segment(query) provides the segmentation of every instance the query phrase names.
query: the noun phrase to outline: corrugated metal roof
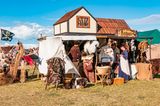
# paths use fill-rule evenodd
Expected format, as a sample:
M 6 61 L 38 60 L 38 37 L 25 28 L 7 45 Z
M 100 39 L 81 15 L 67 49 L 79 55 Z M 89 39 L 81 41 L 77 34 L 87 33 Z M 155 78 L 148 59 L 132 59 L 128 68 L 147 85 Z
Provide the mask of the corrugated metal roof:
M 81 8 L 78 8 L 67 13 L 58 20 L 54 25 L 67 21 L 71 18 L 79 11 L 84 7 L 79 7 Z
M 130 28 L 126 22 L 124 21 L 126 20 L 120 19 L 114 19 L 100 18 L 96 18 L 98 26 L 98 29 L 97 33 L 100 34 L 114 34 L 114 35 L 118 34 L 118 30 L 125 29 L 130 29 Z

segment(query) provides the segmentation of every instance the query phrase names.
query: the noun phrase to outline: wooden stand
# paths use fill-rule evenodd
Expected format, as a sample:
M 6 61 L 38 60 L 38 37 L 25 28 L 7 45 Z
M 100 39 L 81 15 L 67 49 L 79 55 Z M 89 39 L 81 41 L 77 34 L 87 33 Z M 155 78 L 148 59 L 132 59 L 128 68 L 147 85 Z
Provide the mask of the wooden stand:
M 103 85 L 107 83 L 108 85 L 107 80 L 109 80 L 111 68 L 110 66 L 105 66 L 103 67 L 96 67 L 96 74 L 95 72 L 96 78 L 96 83 L 101 83 Z M 99 81 L 98 79 L 99 77 Z

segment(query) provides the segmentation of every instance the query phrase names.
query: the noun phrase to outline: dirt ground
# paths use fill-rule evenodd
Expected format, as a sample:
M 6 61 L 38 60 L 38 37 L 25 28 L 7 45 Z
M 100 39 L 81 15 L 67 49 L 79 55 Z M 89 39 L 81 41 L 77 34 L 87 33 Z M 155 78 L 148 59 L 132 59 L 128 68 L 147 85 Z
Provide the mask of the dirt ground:
M 156 106 L 160 105 L 160 79 L 155 79 L 157 80 L 147 81 L 140 81 L 136 80 L 130 81 L 127 83 L 123 85 L 117 86 L 116 85 L 106 86 L 102 87 L 101 85 L 90 86 L 86 88 L 80 89 L 61 89 L 55 90 L 54 86 L 50 85 L 46 91 L 44 85 L 44 84 L 45 83 L 40 80 L 35 80 L 29 81 L 25 83 L 17 83 L 9 85 L 1 86 L 0 87 L 0 106 Z

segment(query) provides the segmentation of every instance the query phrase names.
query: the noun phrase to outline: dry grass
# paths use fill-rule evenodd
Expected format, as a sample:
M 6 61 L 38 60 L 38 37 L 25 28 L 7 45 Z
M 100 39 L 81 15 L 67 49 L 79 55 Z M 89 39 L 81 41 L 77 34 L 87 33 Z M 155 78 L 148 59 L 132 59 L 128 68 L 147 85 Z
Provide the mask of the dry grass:
M 16 83 L 11 85 L 1 86 L 0 87 L 0 106 L 73 106 L 124 106 L 156 106 L 160 105 L 160 99 L 159 101 L 160 95 L 160 80 L 158 79 L 159 80 L 149 81 L 140 81 L 134 80 L 136 81 L 130 81 L 126 84 L 118 86 L 113 85 L 109 86 L 102 87 L 101 85 L 92 86 L 84 89 L 73 89 L 67 90 L 63 89 L 55 90 L 56 89 L 52 87 L 54 86 L 49 86 L 48 90 L 44 90 L 44 83 L 39 80 L 31 81 L 21 84 L 23 83 Z

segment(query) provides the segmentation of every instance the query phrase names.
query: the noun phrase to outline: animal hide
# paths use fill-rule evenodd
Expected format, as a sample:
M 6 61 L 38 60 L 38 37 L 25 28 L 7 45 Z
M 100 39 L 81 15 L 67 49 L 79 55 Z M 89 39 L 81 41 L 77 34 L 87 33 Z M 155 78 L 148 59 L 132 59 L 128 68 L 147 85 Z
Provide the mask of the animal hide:
M 56 84 L 63 83 L 65 71 L 65 63 L 61 58 L 55 57 L 54 58 L 50 58 L 52 59 L 47 60 L 48 68 L 47 81 L 47 85 L 51 83 L 54 84 Z

